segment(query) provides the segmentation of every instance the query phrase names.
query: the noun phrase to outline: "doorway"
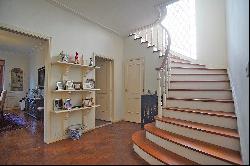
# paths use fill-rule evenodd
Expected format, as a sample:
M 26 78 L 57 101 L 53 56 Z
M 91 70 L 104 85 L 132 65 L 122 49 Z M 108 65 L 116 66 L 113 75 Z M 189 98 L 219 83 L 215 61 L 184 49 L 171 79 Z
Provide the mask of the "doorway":
M 4 74 L 3 76 L 4 72 L 4 69 L 5 61 L 0 59 L 0 91 L 1 93 L 3 89 L 4 79 Z
M 5 27 L 0 27 L 0 65 L 0 88 L 7 91 L 4 108 L 4 117 L 3 122 L 1 127 L 0 125 L 0 132 L 10 131 L 14 133 L 17 129 L 21 128 L 25 128 L 29 131 L 36 132 L 43 132 L 44 128 L 44 121 L 45 95 L 44 85 L 45 81 L 45 60 L 48 53 L 48 40 L 47 40 L 14 30 L 3 28 Z M 3 68 L 2 61 L 4 61 L 4 70 Z M 38 139 L 44 139 L 42 137 Z
M 114 69 L 114 62 L 113 60 L 97 56 L 95 58 L 95 62 L 96 66 L 100 67 L 100 69 L 97 69 L 95 74 L 96 88 L 101 90 L 96 92 L 96 104 L 101 106 L 96 108 L 96 113 L 95 111 L 96 117 L 95 122 L 96 128 L 105 126 L 111 123 L 113 119 L 113 115 L 114 105 L 113 99 L 114 95 L 113 96 L 114 78 Z

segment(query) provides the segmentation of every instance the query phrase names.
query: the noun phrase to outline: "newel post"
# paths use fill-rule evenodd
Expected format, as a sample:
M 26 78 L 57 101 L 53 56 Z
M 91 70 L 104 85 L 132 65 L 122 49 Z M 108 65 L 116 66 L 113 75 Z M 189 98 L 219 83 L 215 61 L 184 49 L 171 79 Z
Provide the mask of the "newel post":
M 161 69 L 157 69 L 158 75 L 158 79 L 157 77 L 158 83 L 158 93 L 157 91 L 158 99 L 158 117 L 162 118 L 162 109 L 161 98 L 162 94 L 161 87 Z

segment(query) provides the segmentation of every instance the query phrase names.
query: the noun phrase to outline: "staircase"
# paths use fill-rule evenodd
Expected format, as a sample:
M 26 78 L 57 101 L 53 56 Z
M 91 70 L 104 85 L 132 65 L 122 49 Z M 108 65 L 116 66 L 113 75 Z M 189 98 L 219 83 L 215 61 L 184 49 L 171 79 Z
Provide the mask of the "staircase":
M 188 60 L 179 57 L 170 52 L 170 48 L 171 40 L 169 34 L 165 28 L 159 24 L 130 34 L 129 36 L 136 40 L 140 40 L 142 44 L 147 44 L 148 48 L 151 48 L 153 52 L 159 52 L 159 57 L 163 58 L 162 64 L 157 68 L 159 85 L 158 90 L 158 115 L 153 123 L 145 125 L 145 130 L 134 133 L 132 137 L 134 151 L 142 158 L 150 164 L 197 165 L 195 164 L 214 165 L 243 164 L 241 159 L 240 150 L 240 140 L 237 128 L 237 119 L 234 110 L 234 102 L 232 98 L 232 92 L 230 88 L 230 83 L 226 69 L 210 69 L 203 65 L 191 62 Z M 163 95 L 163 101 L 160 99 Z

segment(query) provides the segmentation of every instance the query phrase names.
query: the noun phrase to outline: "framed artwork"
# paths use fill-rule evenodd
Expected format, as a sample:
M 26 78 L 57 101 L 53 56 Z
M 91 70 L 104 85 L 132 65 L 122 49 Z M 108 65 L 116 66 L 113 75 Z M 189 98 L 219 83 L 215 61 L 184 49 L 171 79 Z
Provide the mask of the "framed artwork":
M 54 99 L 54 110 L 56 111 L 64 109 L 63 108 L 63 100 L 61 99 Z
M 71 99 L 67 98 L 69 99 L 65 99 L 63 100 L 64 104 L 64 109 L 70 110 L 71 109 L 72 109 Z
M 87 79 L 85 85 L 86 89 L 91 89 L 95 88 L 95 83 L 94 79 Z
M 38 71 L 38 88 L 40 89 L 44 89 L 45 77 L 45 67 L 41 67 L 43 68 L 39 68 Z
M 57 81 L 56 84 L 56 90 L 64 90 L 64 86 L 62 81 Z
M 73 81 L 68 80 L 68 81 L 65 82 L 65 89 L 68 90 L 74 90 L 74 85 Z
M 11 71 L 11 91 L 23 91 L 23 70 L 19 68 L 13 68 Z
M 74 86 L 74 89 L 77 90 L 81 90 L 82 88 L 82 82 L 73 82 Z

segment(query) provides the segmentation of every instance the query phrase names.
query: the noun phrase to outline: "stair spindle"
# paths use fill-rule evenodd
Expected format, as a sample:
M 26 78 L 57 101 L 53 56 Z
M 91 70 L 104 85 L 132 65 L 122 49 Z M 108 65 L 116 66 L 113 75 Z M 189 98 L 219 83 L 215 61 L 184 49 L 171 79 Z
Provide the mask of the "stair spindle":
M 156 31 L 157 35 L 156 33 L 157 37 L 157 43 L 156 44 L 157 46 L 156 47 L 158 52 L 159 48 L 159 28 L 157 28 L 157 33 Z
M 161 69 L 159 69 L 158 72 L 158 80 L 157 78 L 158 82 L 158 93 L 157 91 L 158 99 L 158 115 L 161 119 L 162 117 L 162 111 L 161 96 L 162 96 L 161 89 Z

